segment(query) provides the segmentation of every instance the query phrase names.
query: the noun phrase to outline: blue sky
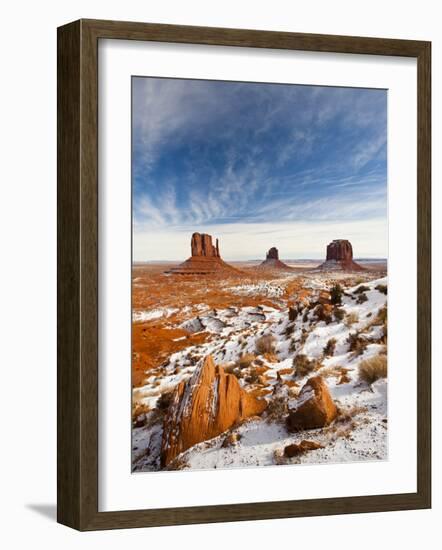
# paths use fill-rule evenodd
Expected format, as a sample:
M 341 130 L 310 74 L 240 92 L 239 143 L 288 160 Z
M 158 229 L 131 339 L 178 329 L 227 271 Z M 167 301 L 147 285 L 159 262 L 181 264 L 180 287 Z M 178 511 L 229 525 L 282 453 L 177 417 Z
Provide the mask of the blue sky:
M 228 260 L 263 258 L 270 246 L 278 246 L 282 258 L 324 258 L 326 244 L 337 237 L 351 239 L 356 257 L 387 257 L 387 92 L 382 90 L 134 77 L 133 82 L 133 158 L 132 163 L 134 260 L 182 260 L 190 255 L 190 234 L 195 231 L 207 232 L 220 239 L 221 255 Z

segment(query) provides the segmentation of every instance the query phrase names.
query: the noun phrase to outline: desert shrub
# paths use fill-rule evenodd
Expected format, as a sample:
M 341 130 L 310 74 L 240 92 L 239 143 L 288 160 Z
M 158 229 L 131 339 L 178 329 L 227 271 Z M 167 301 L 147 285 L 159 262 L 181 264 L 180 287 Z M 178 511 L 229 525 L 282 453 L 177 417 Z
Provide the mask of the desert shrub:
M 361 293 L 369 291 L 371 289 L 367 286 L 365 285 L 360 285 L 360 286 L 356 288 L 353 292 L 355 294 L 361 294 Z
M 295 329 L 295 325 L 292 323 L 290 324 L 288 324 L 285 330 L 285 334 L 288 338 L 293 333 Z
M 133 403 L 132 408 L 132 417 L 133 427 L 140 427 L 145 425 L 146 420 L 146 416 L 149 411 L 149 407 L 144 404 L 136 402 L 138 403 Z
M 340 305 L 342 302 L 343 289 L 339 283 L 337 283 L 331 288 L 330 293 L 330 300 L 331 304 L 338 305 Z
M 377 356 L 361 361 L 358 368 L 358 375 L 360 380 L 365 382 L 370 385 L 380 378 L 387 378 L 387 357 L 384 355 L 377 355 Z
M 304 327 L 301 332 L 300 342 L 299 340 L 300 345 L 304 345 L 309 335 L 309 333 Z
M 296 350 L 298 346 L 298 343 L 296 339 L 291 339 L 289 346 L 289 351 L 292 353 L 294 353 Z
M 331 314 L 330 314 L 322 304 L 318 304 L 315 309 L 314 313 L 319 321 L 323 321 L 327 324 L 329 324 L 332 320 Z
M 266 409 L 266 415 L 267 419 L 272 421 L 279 420 L 284 420 L 288 412 L 288 396 L 281 393 L 279 393 L 270 400 Z
M 376 317 L 376 322 L 379 324 L 386 324 L 388 315 L 387 314 L 387 306 L 385 306 L 379 310 Z
M 248 374 L 245 378 L 245 381 L 251 384 L 256 384 L 260 382 L 260 376 L 256 368 L 252 367 L 252 369 L 251 367 Z
M 359 304 L 361 304 L 367 301 L 368 299 L 366 294 L 365 293 L 361 293 L 360 295 L 359 293 L 357 300 L 355 301 Z
M 335 308 L 333 312 L 336 321 L 341 321 L 344 319 L 345 315 L 345 311 L 341 308 Z
M 309 359 L 305 354 L 299 354 L 294 357 L 293 362 L 293 366 L 295 370 L 295 375 L 298 377 L 302 377 L 310 373 L 319 368 L 320 368 L 321 364 L 317 360 L 313 359 Z
M 289 307 L 288 314 L 288 318 L 290 322 L 292 322 L 296 320 L 298 314 L 298 310 L 297 309 L 293 307 Z
M 236 366 L 240 368 L 241 369 L 249 367 L 254 360 L 256 356 L 255 355 L 250 353 L 246 353 L 246 354 L 241 355 L 238 360 Z
M 309 312 L 307 308 L 303 316 L 302 321 L 305 322 L 303 323 L 308 322 L 308 318 Z
M 323 350 L 323 353 L 325 357 L 332 356 L 334 355 L 336 344 L 337 343 L 335 338 L 330 338 L 327 343 Z
M 358 322 L 359 321 L 359 317 L 357 313 L 356 312 L 352 312 L 352 313 L 347 314 L 345 318 L 345 322 L 346 326 L 350 326 Z
M 350 333 L 347 339 L 349 346 L 349 351 L 353 352 L 357 355 L 361 355 L 365 350 L 368 344 L 368 340 L 364 338 L 358 333 Z
M 228 364 L 220 365 L 220 367 L 222 367 L 225 373 L 230 374 L 235 374 L 235 372 L 238 367 L 237 368 L 237 363 L 232 363 Z
M 387 285 L 379 284 L 375 287 L 375 289 L 384 294 L 387 295 Z
M 259 354 L 270 353 L 274 353 L 275 349 L 275 337 L 272 335 L 264 335 L 256 340 L 255 346 L 256 348 L 256 352 Z
M 170 392 L 165 392 L 161 394 L 156 403 L 156 407 L 160 410 L 164 411 L 168 409 L 172 401 L 173 397 L 173 391 L 168 391 Z

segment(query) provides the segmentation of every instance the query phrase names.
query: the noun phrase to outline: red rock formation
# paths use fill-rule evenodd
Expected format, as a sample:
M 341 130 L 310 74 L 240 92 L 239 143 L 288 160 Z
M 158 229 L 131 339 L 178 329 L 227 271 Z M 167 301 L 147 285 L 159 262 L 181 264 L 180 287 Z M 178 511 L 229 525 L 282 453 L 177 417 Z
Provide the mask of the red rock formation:
M 237 422 L 248 417 L 261 414 L 266 407 L 266 401 L 254 397 L 242 389 L 236 377 L 232 374 L 226 374 L 223 368 L 215 365 L 210 354 L 187 382 L 181 382 L 175 390 L 172 400 L 164 421 L 161 454 L 161 463 L 162 467 L 166 466 L 179 454 L 198 443 L 215 437 L 232 427 Z
M 213 246 L 211 235 L 206 234 L 194 233 L 191 239 L 191 257 L 181 264 L 176 267 L 169 270 L 168 273 L 184 275 L 206 275 L 229 271 L 232 273 L 240 273 L 240 272 L 222 260 L 220 255 L 218 238 L 216 242 Z
M 362 266 L 353 261 L 353 249 L 351 244 L 348 240 L 340 239 L 336 239 L 327 245 L 325 262 L 318 267 L 318 269 L 327 271 L 330 270 L 339 270 L 354 271 L 365 270 Z
M 279 253 L 277 248 L 275 247 L 271 247 L 273 248 L 270 248 L 266 255 L 266 259 L 268 260 L 270 259 L 279 260 Z
M 266 260 L 259 264 L 258 269 L 278 269 L 288 271 L 292 269 L 281 261 L 279 259 L 279 253 L 277 247 L 272 247 L 266 254 Z
M 321 428 L 331 423 L 337 417 L 337 408 L 333 401 L 329 391 L 327 385 L 322 377 L 318 375 L 309 379 L 300 391 L 295 408 L 290 410 L 286 420 L 287 428 L 291 431 L 296 431 L 308 429 Z
M 220 257 L 219 252 L 219 247 L 218 238 L 216 241 L 216 246 L 213 246 L 212 241 L 212 237 L 207 234 L 193 233 L 191 240 L 191 255 L 193 256 L 216 257 Z

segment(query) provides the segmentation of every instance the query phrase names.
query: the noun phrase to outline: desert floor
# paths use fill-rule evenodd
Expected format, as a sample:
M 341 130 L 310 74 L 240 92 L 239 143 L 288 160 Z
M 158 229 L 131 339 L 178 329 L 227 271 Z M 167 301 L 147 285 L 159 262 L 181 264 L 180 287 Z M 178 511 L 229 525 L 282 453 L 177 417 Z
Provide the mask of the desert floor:
M 385 373 L 376 373 L 374 358 L 386 366 L 387 320 L 387 290 L 386 263 L 361 263 L 367 270 L 355 273 L 315 271 L 315 262 L 289 262 L 291 271 L 260 271 L 253 262 L 232 264 L 241 270 L 241 275 L 212 277 L 169 275 L 165 273 L 170 264 L 137 264 L 133 266 L 132 378 L 133 394 L 132 419 L 133 425 L 132 448 L 133 471 L 159 471 L 163 420 L 168 397 L 181 380 L 188 380 L 204 358 L 210 353 L 215 362 L 237 376 L 242 388 L 269 402 L 268 410 L 259 417 L 253 417 L 215 438 L 198 444 L 185 451 L 169 469 L 239 467 L 299 463 L 342 462 L 387 459 L 387 382 Z M 296 405 L 297 395 L 312 374 L 319 374 L 325 379 L 340 414 L 332 424 L 323 428 L 295 433 L 288 433 L 285 423 L 286 411 Z M 321 447 L 292 458 L 284 454 L 284 447 L 303 440 L 316 441 Z M 343 288 L 342 304 L 331 306 L 328 291 L 338 282 Z M 271 350 L 257 350 L 257 340 L 266 335 L 272 335 Z M 296 320 L 289 319 L 289 307 L 297 309 Z M 233 444 L 226 446 L 226 439 L 233 434 Z

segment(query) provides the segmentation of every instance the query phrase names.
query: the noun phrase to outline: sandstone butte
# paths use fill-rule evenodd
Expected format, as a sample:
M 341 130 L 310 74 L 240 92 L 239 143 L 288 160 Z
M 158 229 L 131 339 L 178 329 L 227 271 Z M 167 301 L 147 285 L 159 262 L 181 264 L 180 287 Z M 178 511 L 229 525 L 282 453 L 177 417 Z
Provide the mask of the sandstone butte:
M 191 240 L 191 257 L 184 262 L 166 272 L 181 275 L 205 275 L 229 272 L 233 274 L 240 274 L 241 272 L 228 264 L 221 259 L 218 239 L 216 239 L 216 244 L 212 244 L 212 236 L 207 234 L 193 233 Z
M 289 271 L 292 269 L 287 265 L 279 260 L 279 253 L 277 247 L 273 247 L 269 249 L 266 255 L 266 259 L 257 267 L 260 269 L 279 269 Z
M 215 365 L 210 354 L 195 371 L 189 380 L 178 385 L 174 392 L 171 403 L 164 419 L 161 453 L 161 464 L 164 468 L 181 453 L 198 443 L 210 439 L 219 435 L 230 428 L 239 421 L 248 417 L 261 414 L 267 405 L 265 400 L 256 398 L 242 389 L 236 377 L 232 374 L 225 373 L 223 368 Z
M 290 410 L 286 422 L 287 428 L 291 431 L 320 428 L 329 424 L 337 417 L 337 408 L 330 394 L 327 385 L 322 377 L 318 375 L 309 379 L 302 388 L 297 400 L 296 407 Z
M 336 270 L 357 271 L 366 270 L 361 266 L 353 261 L 353 249 L 350 241 L 342 239 L 336 239 L 327 245 L 326 254 L 326 260 L 317 269 L 328 271 L 329 270 Z

